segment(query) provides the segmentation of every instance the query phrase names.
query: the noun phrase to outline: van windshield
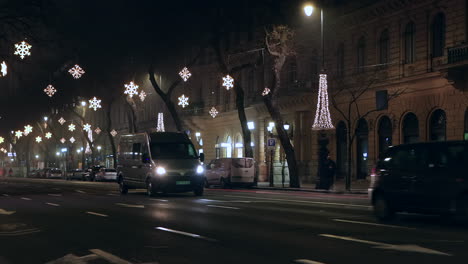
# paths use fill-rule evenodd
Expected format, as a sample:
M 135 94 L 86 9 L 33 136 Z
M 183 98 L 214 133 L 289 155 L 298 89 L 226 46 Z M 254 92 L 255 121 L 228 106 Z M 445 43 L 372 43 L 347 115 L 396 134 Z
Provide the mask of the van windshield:
M 188 143 L 178 143 L 175 142 L 171 143 L 150 143 L 151 154 L 153 158 L 160 159 L 171 159 L 175 158 L 188 159 L 194 159 L 198 158 L 195 150 L 192 144 Z

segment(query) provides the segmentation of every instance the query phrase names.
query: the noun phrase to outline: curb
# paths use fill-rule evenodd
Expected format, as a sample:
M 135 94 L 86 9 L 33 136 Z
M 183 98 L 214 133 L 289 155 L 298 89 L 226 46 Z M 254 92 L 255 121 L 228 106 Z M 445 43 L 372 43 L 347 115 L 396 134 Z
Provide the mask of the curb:
M 307 192 L 325 193 L 336 194 L 353 194 L 364 195 L 368 195 L 368 192 L 363 190 L 340 191 L 326 190 L 306 189 L 296 188 L 292 188 L 272 187 L 261 187 L 255 186 L 254 189 L 265 190 L 278 190 L 282 191 Z

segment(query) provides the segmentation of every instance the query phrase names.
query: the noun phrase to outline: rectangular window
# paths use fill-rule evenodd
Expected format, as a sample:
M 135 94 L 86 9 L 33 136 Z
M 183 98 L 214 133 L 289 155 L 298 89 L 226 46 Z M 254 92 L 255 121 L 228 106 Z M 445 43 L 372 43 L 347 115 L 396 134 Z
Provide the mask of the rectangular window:
M 388 94 L 387 90 L 382 90 L 380 91 L 376 91 L 376 109 L 379 110 L 383 110 L 388 109 Z

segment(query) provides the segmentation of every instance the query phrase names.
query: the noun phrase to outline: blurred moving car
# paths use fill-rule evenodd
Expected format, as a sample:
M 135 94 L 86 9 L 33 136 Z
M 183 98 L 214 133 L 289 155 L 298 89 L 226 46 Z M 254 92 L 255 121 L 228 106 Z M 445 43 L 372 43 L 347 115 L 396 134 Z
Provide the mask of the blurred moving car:
M 40 170 L 38 169 L 33 169 L 35 170 L 31 170 L 29 173 L 28 177 L 33 178 L 39 178 L 40 176 L 40 172 L 39 174 Z
M 206 173 L 205 171 L 206 180 L 205 187 L 209 187 L 211 185 L 219 185 L 224 188 L 235 186 L 253 187 L 256 183 L 255 178 L 255 173 L 254 158 L 223 158 L 212 160 L 206 167 Z
M 104 166 L 96 165 L 88 169 L 87 170 L 87 174 L 85 175 L 86 179 L 86 180 L 90 181 L 94 181 L 96 175 L 103 167 Z
M 94 181 L 117 181 L 117 172 L 115 169 L 107 168 L 101 168 L 98 173 L 95 174 Z
M 86 176 L 86 171 L 84 171 L 81 169 L 75 169 L 71 175 L 69 174 L 68 179 L 71 180 L 81 180 L 85 181 L 86 179 L 85 174 Z
M 409 212 L 435 214 L 444 214 L 448 213 L 460 219 L 468 220 L 468 141 L 448 141 L 446 142 L 432 142 L 401 145 L 389 148 L 381 157 L 379 161 L 369 189 L 369 193 L 374 209 L 374 213 L 379 220 L 390 220 L 396 212 L 404 211 Z
M 62 177 L 62 172 L 61 170 L 57 168 L 55 168 L 48 170 L 46 173 L 46 178 L 61 179 L 62 179 L 63 175 Z

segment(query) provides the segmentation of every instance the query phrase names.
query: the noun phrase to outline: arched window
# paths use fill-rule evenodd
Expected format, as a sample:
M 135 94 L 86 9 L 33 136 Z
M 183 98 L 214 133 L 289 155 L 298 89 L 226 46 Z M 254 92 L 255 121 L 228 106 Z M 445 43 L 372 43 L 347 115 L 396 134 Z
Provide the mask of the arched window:
M 392 145 L 392 124 L 390 118 L 386 116 L 384 116 L 380 119 L 378 127 L 379 148 L 379 154 L 383 153 L 386 150 Z
M 404 116 L 404 117 L 402 125 L 403 139 L 403 143 L 406 144 L 411 143 L 415 143 L 419 141 L 419 123 L 418 119 L 414 113 L 409 113 Z
M 364 71 L 365 59 L 365 40 L 364 36 L 363 36 L 359 38 L 357 45 L 357 66 L 358 72 L 362 72 Z
M 414 62 L 415 58 L 415 26 L 414 22 L 410 22 L 406 25 L 404 34 L 405 62 L 406 64 L 410 64 Z
M 243 156 L 243 140 L 241 136 L 239 134 L 236 138 L 235 145 L 235 153 L 236 151 L 235 157 L 240 158 L 244 157 Z
M 337 167 L 337 177 L 339 178 L 343 178 L 347 171 L 347 156 L 348 158 L 347 151 L 348 151 L 347 146 L 348 146 L 347 141 L 347 129 L 345 123 L 342 121 L 340 121 L 337 126 L 336 129 L 336 133 L 337 161 L 336 160 Z
M 368 133 L 369 133 L 367 121 L 362 118 L 358 121 L 358 125 L 356 129 L 357 149 L 357 179 L 365 179 L 367 175 L 368 169 L 367 170 L 368 150 Z
M 464 126 L 464 140 L 468 140 L 468 109 L 466 110 L 465 111 Z
M 383 30 L 380 36 L 379 43 L 379 63 L 382 64 L 387 64 L 389 61 L 389 34 L 388 29 L 384 29 L 386 30 Z
M 342 77 L 344 74 L 344 43 L 340 43 L 338 46 L 337 51 L 337 75 L 338 77 Z
M 446 139 L 446 115 L 444 111 L 440 109 L 438 109 L 432 113 L 430 120 L 430 140 L 433 141 L 445 141 Z
M 432 22 L 431 29 L 432 36 L 431 40 L 432 48 L 432 56 L 435 57 L 443 56 L 444 54 L 445 42 L 445 34 L 446 30 L 445 15 L 442 13 L 438 13 L 434 18 Z

